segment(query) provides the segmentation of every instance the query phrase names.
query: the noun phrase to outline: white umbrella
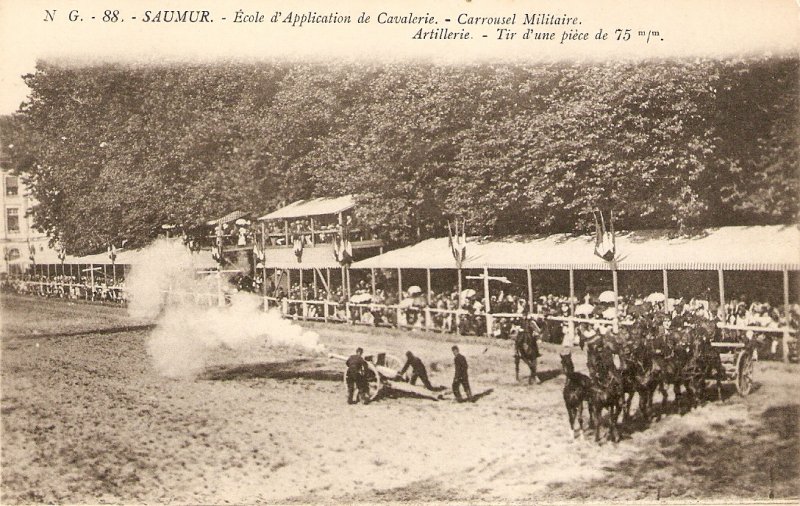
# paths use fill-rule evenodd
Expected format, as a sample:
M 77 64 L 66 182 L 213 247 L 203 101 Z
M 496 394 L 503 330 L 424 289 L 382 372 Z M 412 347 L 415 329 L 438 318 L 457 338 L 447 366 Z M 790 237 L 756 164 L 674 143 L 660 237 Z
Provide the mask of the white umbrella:
M 245 225 L 248 223 L 246 219 L 242 218 L 240 218 L 235 221 L 236 226 L 237 225 Z
M 615 301 L 616 297 L 614 292 L 610 290 L 608 290 L 603 292 L 599 295 L 598 300 L 601 302 L 609 303 L 613 303 Z
M 591 314 L 594 309 L 593 305 L 587 303 L 583 303 L 575 307 L 575 314 L 578 315 L 587 315 Z
M 414 299 L 412 298 L 407 298 L 403 300 L 397 305 L 401 308 L 409 308 L 413 306 L 414 304 Z
M 663 302 L 667 299 L 666 298 L 664 294 L 659 292 L 655 292 L 650 294 L 644 299 L 647 302 L 654 303 Z
M 467 298 L 472 297 L 476 295 L 476 291 L 473 289 L 466 289 L 461 292 L 462 298 Z
M 408 288 L 408 293 L 409 295 L 413 295 L 422 293 L 422 289 L 418 286 L 415 285 Z
M 602 316 L 607 319 L 611 319 L 615 318 L 616 314 L 616 312 L 615 308 L 611 307 L 609 308 L 608 308 L 602 312 Z

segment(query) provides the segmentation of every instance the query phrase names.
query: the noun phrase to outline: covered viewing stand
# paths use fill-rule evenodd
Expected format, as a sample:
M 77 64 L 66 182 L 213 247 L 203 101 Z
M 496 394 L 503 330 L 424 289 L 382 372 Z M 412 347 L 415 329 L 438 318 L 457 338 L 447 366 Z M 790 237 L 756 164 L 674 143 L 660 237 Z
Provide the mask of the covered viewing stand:
M 43 291 L 47 286 L 57 285 L 67 291 L 79 293 L 79 298 L 88 298 L 101 287 L 121 293 L 125 292 L 124 281 L 134 267 L 138 265 L 147 265 L 148 260 L 145 252 L 146 248 L 134 249 L 119 248 L 113 256 L 106 252 L 78 257 L 67 255 L 60 259 L 53 254 L 46 256 L 35 258 L 36 262 L 29 265 L 28 273 L 36 278 L 25 282 Z M 217 265 L 207 250 L 191 253 L 193 269 L 215 269 Z M 166 239 L 171 242 L 172 246 L 182 251 L 184 247 L 180 238 Z
M 334 278 L 338 277 L 343 292 L 349 297 L 349 271 L 347 267 L 351 261 L 372 254 L 380 254 L 383 250 L 383 241 L 374 238 L 357 223 L 352 212 L 356 205 L 354 196 L 349 195 L 340 197 L 300 200 L 258 218 L 259 228 L 258 236 L 260 252 L 256 252 L 253 261 L 254 276 L 260 273 L 262 277 L 262 294 L 265 300 L 265 308 L 278 304 L 277 297 L 267 296 L 268 271 L 272 271 L 272 283 L 275 288 L 286 286 L 284 293 L 289 294 L 295 279 L 302 288 L 310 275 L 314 293 L 321 287 L 329 295 L 332 291 L 332 272 L 338 271 Z M 302 314 L 306 316 L 308 307 L 319 306 L 319 317 L 327 321 L 329 313 L 335 312 L 329 306 L 336 304 L 320 301 L 306 300 L 301 289 L 298 300 L 288 299 L 286 304 L 301 304 L 303 309 Z M 337 259 L 336 245 L 348 256 L 341 256 Z
M 302 239 L 305 246 L 315 247 L 324 244 L 330 244 L 336 234 L 352 242 L 354 250 L 368 248 L 382 248 L 383 242 L 373 237 L 355 221 L 352 211 L 356 206 L 356 202 L 352 194 L 340 197 L 299 200 L 258 218 L 262 247 L 293 247 L 293 240 Z
M 241 250 L 252 246 L 251 234 L 239 233 L 249 231 L 249 227 L 238 227 L 239 224 L 250 223 L 251 215 L 240 210 L 236 210 L 216 219 L 206 222 L 206 226 L 212 228 L 211 233 L 205 238 L 220 252 Z
M 683 271 L 703 272 L 716 276 L 716 287 L 702 287 L 718 293 L 723 319 L 719 326 L 726 329 L 782 334 L 784 356 L 786 360 L 788 336 L 795 332 L 788 324 L 790 292 L 797 293 L 796 283 L 790 283 L 790 275 L 800 270 L 800 230 L 795 226 L 751 226 L 707 229 L 690 235 L 679 236 L 673 231 L 639 231 L 618 234 L 616 240 L 616 262 L 607 262 L 593 255 L 594 236 L 562 234 L 535 237 L 473 238 L 468 239 L 466 258 L 460 269 L 456 268 L 446 237 L 432 239 L 351 264 L 350 270 L 369 270 L 374 281 L 376 270 L 396 270 L 398 294 L 403 290 L 403 269 L 417 269 L 426 271 L 426 293 L 430 295 L 432 270 L 448 277 L 460 285 L 468 270 L 481 280 L 484 294 L 487 335 L 491 335 L 493 317 L 531 317 L 567 321 L 571 327 L 580 322 L 612 324 L 617 322 L 577 317 L 575 313 L 576 297 L 575 279 L 577 273 L 587 271 L 604 271 L 611 274 L 611 286 L 605 287 L 619 294 L 618 277 L 620 272 L 645 271 L 660 274 L 663 294 L 668 300 L 670 292 L 670 272 Z M 725 323 L 726 291 L 726 273 L 732 275 L 737 271 L 768 271 L 780 276 L 783 294 L 784 320 L 779 327 L 729 325 Z M 568 317 L 543 315 L 534 313 L 532 274 L 537 271 L 563 271 L 568 274 L 570 309 Z M 522 271 L 527 281 L 527 313 L 504 314 L 492 313 L 489 290 L 493 270 Z M 348 303 L 348 314 L 350 307 L 359 304 Z M 451 312 L 463 313 L 460 309 Z

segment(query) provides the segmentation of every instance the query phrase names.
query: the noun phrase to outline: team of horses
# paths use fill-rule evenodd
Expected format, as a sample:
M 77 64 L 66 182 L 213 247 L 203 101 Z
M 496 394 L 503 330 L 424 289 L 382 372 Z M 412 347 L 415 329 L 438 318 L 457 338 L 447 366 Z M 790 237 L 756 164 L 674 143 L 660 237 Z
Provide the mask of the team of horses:
M 610 440 L 617 442 L 620 438 L 619 427 L 620 414 L 625 422 L 632 418 L 631 409 L 634 395 L 639 396 L 637 415 L 645 425 L 667 413 L 668 404 L 668 387 L 672 387 L 678 412 L 683 413 L 708 401 L 707 380 L 715 381 L 716 398 L 721 400 L 722 392 L 721 383 L 726 376 L 719 352 L 711 345 L 718 337 L 718 329 L 713 321 L 698 317 L 676 322 L 669 328 L 664 327 L 662 316 L 655 313 L 640 316 L 632 324 L 620 326 L 619 331 L 604 335 L 591 331 L 586 324 L 579 325 L 580 347 L 586 350 L 588 375 L 576 372 L 571 355 L 567 353 L 561 353 L 562 370 L 566 378 L 563 395 L 572 435 L 577 429 L 582 436 L 584 432 L 583 410 L 585 405 L 589 414 L 589 426 L 593 426 L 596 441 L 600 440 L 600 428 L 606 424 Z M 537 327 L 526 325 L 514 329 L 516 375 L 519 380 L 519 361 L 525 362 L 531 369 L 530 383 L 536 379 Z M 654 410 L 654 397 L 657 390 L 661 395 L 661 408 Z

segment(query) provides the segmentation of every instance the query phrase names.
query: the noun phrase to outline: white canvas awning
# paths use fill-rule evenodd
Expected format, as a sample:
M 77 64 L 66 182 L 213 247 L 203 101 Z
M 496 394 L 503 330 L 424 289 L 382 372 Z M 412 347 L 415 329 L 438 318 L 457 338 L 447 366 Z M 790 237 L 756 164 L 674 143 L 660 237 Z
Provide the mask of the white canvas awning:
M 214 226 L 231 222 L 236 220 L 240 218 L 249 217 L 248 213 L 241 211 L 237 210 L 227 214 L 220 218 L 206 222 L 206 225 L 210 226 Z
M 258 218 L 260 220 L 269 220 L 288 219 L 315 216 L 336 214 L 348 210 L 355 206 L 355 201 L 352 195 L 332 198 L 319 198 L 307 200 L 301 200 L 288 205 L 273 212 Z
M 332 246 L 328 244 L 313 247 L 309 246 L 304 248 L 299 263 L 293 248 L 267 248 L 265 251 L 265 258 L 262 264 L 268 269 L 301 269 L 324 268 L 339 268 L 340 266 L 334 255 Z
M 784 270 L 800 270 L 800 231 L 796 225 L 777 225 L 773 226 L 742 226 L 707 229 L 692 235 L 674 236 L 675 232 L 662 230 L 626 232 L 619 233 L 616 240 L 617 268 L 621 270 Z M 609 263 L 594 255 L 594 235 L 557 234 L 546 236 L 519 236 L 500 238 L 468 238 L 464 268 L 551 269 L 607 270 L 611 268 Z M 354 263 L 352 268 L 411 268 L 452 269 L 456 266 L 446 238 L 436 238 Z
M 63 263 L 67 265 L 74 265 L 78 264 L 85 265 L 111 265 L 112 263 L 107 251 L 95 254 L 79 257 L 67 256 Z M 118 249 L 114 264 L 119 265 L 136 265 L 142 262 L 146 248 L 139 249 Z M 212 258 L 210 250 L 202 250 L 200 251 L 191 253 L 192 265 L 198 269 L 205 269 L 216 268 L 218 263 Z M 180 238 L 169 239 L 178 250 L 182 252 L 184 247 Z M 60 260 L 50 258 L 48 263 L 59 264 Z M 37 263 L 46 263 L 37 258 Z

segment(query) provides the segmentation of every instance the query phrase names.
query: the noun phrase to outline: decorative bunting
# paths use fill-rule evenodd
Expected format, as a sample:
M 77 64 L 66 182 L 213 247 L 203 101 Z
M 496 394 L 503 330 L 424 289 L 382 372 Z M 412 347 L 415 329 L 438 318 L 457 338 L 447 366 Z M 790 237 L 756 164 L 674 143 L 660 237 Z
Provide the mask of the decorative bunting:
M 616 255 L 615 236 L 613 222 L 613 210 L 610 211 L 609 228 L 606 230 L 606 224 L 602 212 L 598 208 L 592 211 L 594 217 L 596 230 L 595 241 L 594 254 L 599 257 L 609 262 L 614 260 Z
M 459 232 L 459 227 L 458 220 L 455 220 L 452 227 L 448 220 L 448 233 L 449 239 L 448 243 L 452 254 L 456 262 L 457 268 L 461 269 L 466 257 L 466 220 L 464 219 L 461 223 L 461 229 Z
M 353 256 L 352 244 L 342 235 L 337 234 L 333 242 L 333 251 L 335 259 L 342 265 L 348 265 L 352 262 Z
M 293 243 L 293 247 L 294 253 L 297 258 L 298 263 L 301 263 L 303 251 L 304 243 L 302 236 L 294 237 Z

